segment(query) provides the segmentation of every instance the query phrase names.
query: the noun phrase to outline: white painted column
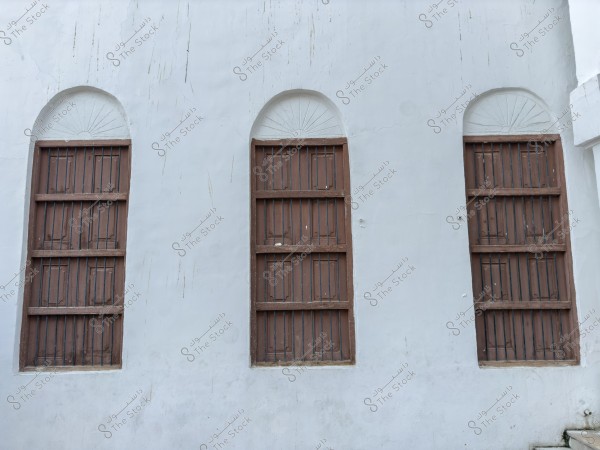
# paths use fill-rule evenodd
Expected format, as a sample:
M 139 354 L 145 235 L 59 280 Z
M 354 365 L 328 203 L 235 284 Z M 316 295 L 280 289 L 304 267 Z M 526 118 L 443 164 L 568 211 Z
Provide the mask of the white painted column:
M 600 2 L 593 0 L 569 0 L 569 10 L 576 64 L 577 75 L 579 86 L 570 93 L 573 123 L 574 144 L 585 151 L 593 149 L 597 183 L 600 183 L 600 49 L 597 44 L 600 40 L 600 30 L 597 26 L 597 19 L 600 15 Z M 597 184 L 598 192 L 600 199 L 600 184 Z
M 579 86 L 571 92 L 571 111 L 573 119 L 573 128 L 574 144 L 579 147 L 584 151 L 593 150 L 598 194 L 600 199 L 600 76 L 596 74 L 593 78 Z

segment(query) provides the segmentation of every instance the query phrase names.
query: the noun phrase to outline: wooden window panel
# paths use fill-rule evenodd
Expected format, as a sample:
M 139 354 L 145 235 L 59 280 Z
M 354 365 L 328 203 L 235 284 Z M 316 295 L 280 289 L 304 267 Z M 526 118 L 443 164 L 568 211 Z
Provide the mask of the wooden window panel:
M 256 351 L 258 364 L 276 363 L 282 365 L 286 363 L 301 364 L 340 364 L 347 363 L 352 360 L 352 349 L 347 345 L 350 341 L 349 314 L 348 310 L 306 310 L 301 313 L 300 311 L 259 311 L 257 317 L 257 328 L 261 331 L 257 336 L 257 346 Z M 319 340 L 320 334 L 326 337 Z
M 255 303 L 268 303 L 272 301 L 287 301 L 297 303 L 312 303 L 324 301 L 347 302 L 347 285 L 346 280 L 348 276 L 346 255 L 339 253 L 316 253 L 317 249 L 302 259 L 302 254 L 297 252 L 290 259 L 290 254 L 259 254 L 256 258 L 257 270 L 259 274 L 256 281 Z
M 305 139 L 292 141 L 253 141 L 251 151 L 251 184 L 252 200 L 251 263 L 252 269 L 251 356 L 253 365 L 320 364 L 353 364 L 355 359 L 354 338 L 349 169 L 346 139 Z
M 271 245 L 284 244 L 288 245 L 304 241 L 305 245 L 317 244 L 346 244 L 346 238 L 345 227 L 341 226 L 345 219 L 345 204 L 343 198 L 307 198 L 279 199 L 269 198 L 257 202 L 256 207 L 257 245 Z M 293 227 L 290 225 L 303 223 L 302 229 L 297 225 Z
M 526 365 L 575 364 L 579 363 L 578 336 L 573 336 L 577 321 L 569 236 L 569 222 L 561 144 L 559 135 L 547 135 L 541 143 L 539 136 L 481 137 L 465 137 L 464 149 L 468 231 L 470 244 L 473 290 L 477 314 L 475 319 L 477 339 L 479 365 Z
M 121 368 L 123 308 L 125 269 L 126 226 L 130 170 L 130 141 L 42 141 L 35 143 L 28 241 L 28 259 L 39 274 L 25 285 L 20 357 L 20 370 L 31 370 L 47 366 L 60 370 L 111 368 Z

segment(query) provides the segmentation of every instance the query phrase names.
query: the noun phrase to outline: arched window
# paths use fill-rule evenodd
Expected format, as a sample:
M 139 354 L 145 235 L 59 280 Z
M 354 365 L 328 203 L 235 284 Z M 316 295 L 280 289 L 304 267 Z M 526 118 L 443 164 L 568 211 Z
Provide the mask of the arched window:
M 123 327 L 123 303 L 125 280 L 125 255 L 130 167 L 130 144 L 128 128 L 121 107 L 114 98 L 96 89 L 80 88 L 66 91 L 42 111 L 32 130 L 28 130 L 34 144 L 27 249 L 27 263 L 33 276 L 25 282 L 21 339 L 20 368 L 25 370 L 49 366 L 66 369 L 89 367 L 120 368 Z
M 252 299 L 251 322 L 251 355 L 253 364 L 341 364 L 354 363 L 354 337 L 350 190 L 348 147 L 337 111 L 329 101 L 315 92 L 294 91 L 278 95 L 264 107 L 253 127 L 251 149 L 251 285 Z
M 568 208 L 561 140 L 557 131 L 560 125 L 538 98 L 522 90 L 500 90 L 482 96 L 465 112 L 464 156 L 467 206 L 462 219 L 468 222 L 478 356 L 481 365 L 566 364 L 576 364 L 579 359 L 579 335 L 576 331 L 575 291 L 573 281 L 569 233 L 570 223 L 574 218 Z

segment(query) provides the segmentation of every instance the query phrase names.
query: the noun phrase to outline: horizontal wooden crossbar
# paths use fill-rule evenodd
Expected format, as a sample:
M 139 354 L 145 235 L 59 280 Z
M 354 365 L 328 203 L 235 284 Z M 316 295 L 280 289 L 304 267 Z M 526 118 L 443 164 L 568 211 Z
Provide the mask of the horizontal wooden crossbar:
M 89 193 L 67 194 L 35 194 L 33 199 L 37 202 L 58 201 L 64 202 L 77 201 L 100 201 L 98 202 L 107 201 L 125 201 L 129 198 L 127 193 Z
M 54 258 L 65 257 L 63 258 L 72 257 L 72 258 L 79 257 L 125 257 L 125 250 L 87 249 L 83 250 L 35 250 L 31 251 L 31 257 L 36 258 Z
M 256 254 L 283 253 L 295 253 L 299 254 L 304 253 L 345 253 L 347 249 L 346 245 L 283 245 L 279 246 L 265 245 L 256 245 Z
M 553 142 L 560 139 L 560 134 L 532 134 L 530 135 L 511 135 L 508 141 L 506 135 L 496 135 L 474 136 L 464 136 L 462 140 L 466 143 L 496 143 L 496 142 L 505 144 L 519 142 L 540 141 Z
M 568 249 L 565 244 L 528 244 L 526 245 L 471 245 L 470 248 L 472 253 L 533 253 L 556 252 L 564 252 Z
M 502 301 L 480 302 L 475 303 L 476 308 L 483 310 L 549 310 L 570 309 L 573 304 L 569 301 L 517 301 Z
M 536 367 L 559 366 L 571 366 L 579 364 L 576 360 L 557 360 L 547 359 L 545 360 L 511 360 L 485 361 L 479 361 L 479 367 L 518 367 L 520 366 L 525 367 Z
M 482 189 L 467 189 L 467 197 L 480 197 L 482 198 L 487 197 L 518 196 L 559 196 L 561 193 L 561 188 L 504 188 Z
M 29 307 L 27 311 L 29 315 L 105 315 L 122 314 L 123 310 L 123 306 L 96 306 L 92 307 Z
M 344 191 L 322 190 L 298 190 L 294 191 L 286 190 L 271 190 L 269 191 L 258 191 L 254 194 L 256 199 L 294 199 L 299 198 L 303 199 L 312 198 L 343 198 L 345 195 Z
M 350 303 L 346 301 L 333 302 L 329 301 L 325 302 L 315 301 L 310 302 L 282 302 L 278 303 L 272 302 L 257 302 L 256 307 L 257 311 L 285 311 L 300 310 L 304 311 L 315 310 L 346 310 L 350 308 Z
M 49 148 L 62 147 L 68 147 L 71 149 L 74 147 L 83 149 L 89 147 L 117 147 L 112 150 L 118 150 L 118 147 L 127 147 L 131 144 L 131 139 L 112 139 L 110 140 L 41 140 L 36 142 L 36 146 L 42 150 L 45 150 Z
M 279 147 L 284 147 L 300 145 L 311 146 L 321 145 L 326 146 L 334 146 L 348 143 L 346 138 L 289 138 L 287 139 L 265 140 L 252 139 L 252 144 L 256 146 Z

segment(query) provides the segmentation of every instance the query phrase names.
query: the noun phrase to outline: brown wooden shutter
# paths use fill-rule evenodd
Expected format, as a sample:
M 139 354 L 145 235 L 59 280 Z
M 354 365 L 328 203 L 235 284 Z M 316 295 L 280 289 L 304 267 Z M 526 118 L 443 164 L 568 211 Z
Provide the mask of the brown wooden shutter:
M 28 261 L 38 274 L 25 286 L 20 361 L 21 370 L 45 365 L 69 369 L 90 366 L 120 367 L 122 342 L 122 317 L 124 294 L 126 231 L 130 168 L 129 141 L 99 141 L 55 142 L 37 142 L 34 154 L 28 245 Z
M 305 139 L 294 141 L 253 141 L 251 162 L 252 222 L 251 238 L 252 272 L 251 355 L 254 364 L 326 364 L 353 363 L 354 357 L 353 297 L 350 204 L 350 186 L 347 141 L 338 139 Z
M 464 149 L 467 196 L 467 212 L 474 297 L 475 301 L 478 359 L 482 365 L 535 363 L 536 362 L 576 363 L 579 358 L 578 344 L 574 344 L 572 334 L 576 317 L 569 234 L 569 221 L 560 136 L 552 135 L 539 142 L 540 136 L 482 137 L 465 137 Z M 570 345 L 565 345 L 565 336 L 569 336 Z

